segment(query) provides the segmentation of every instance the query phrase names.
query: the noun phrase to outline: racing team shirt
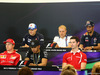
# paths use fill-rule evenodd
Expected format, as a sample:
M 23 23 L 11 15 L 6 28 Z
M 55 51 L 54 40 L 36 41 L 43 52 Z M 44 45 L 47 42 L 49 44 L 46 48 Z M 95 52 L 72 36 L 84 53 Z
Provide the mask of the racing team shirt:
M 94 31 L 94 32 L 92 36 L 90 36 L 87 31 L 86 33 L 82 35 L 80 43 L 81 44 L 85 45 L 84 46 L 84 47 L 91 46 L 97 46 L 98 44 L 99 42 L 100 44 L 100 34 Z
M 26 34 L 24 38 L 23 39 L 22 45 L 26 45 L 24 44 L 30 45 L 30 43 L 34 38 L 34 40 L 38 40 L 41 46 L 42 44 L 43 46 L 44 40 L 44 39 L 43 35 L 37 32 L 35 36 L 31 36 L 30 34 Z
M 59 47 L 64 47 L 68 46 L 69 41 L 70 43 L 70 38 L 73 36 L 67 36 L 63 38 L 63 39 L 58 36 L 55 36 L 53 42 L 56 42 L 57 43 Z
M 75 53 L 72 52 L 72 51 L 65 54 L 64 53 L 63 59 L 63 63 L 65 63 L 73 65 L 75 69 L 81 69 L 81 64 L 82 62 L 87 63 L 87 58 L 86 54 L 82 52 L 79 50 Z
M 5 51 L 2 53 L 0 53 L 0 65 L 15 66 L 16 66 L 19 61 L 20 59 L 21 61 L 21 55 L 17 53 L 16 52 L 14 49 L 13 53 L 7 53 L 7 51 Z
M 30 59 L 28 63 L 28 66 L 30 62 L 31 63 L 38 64 L 42 62 L 42 58 L 46 58 L 47 60 L 48 53 L 46 51 L 40 50 L 40 52 L 38 53 L 34 53 L 30 50 L 28 50 L 25 56 L 26 56 L 26 59 L 28 57 Z

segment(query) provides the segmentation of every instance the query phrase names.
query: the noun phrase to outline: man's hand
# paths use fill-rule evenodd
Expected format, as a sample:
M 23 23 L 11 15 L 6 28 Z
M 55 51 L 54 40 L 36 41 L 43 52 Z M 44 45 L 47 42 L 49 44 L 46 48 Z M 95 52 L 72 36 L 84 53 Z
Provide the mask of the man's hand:
M 84 50 L 92 50 L 92 47 L 85 47 Z
M 27 57 L 26 56 L 25 61 L 29 61 L 29 58 Z
M 23 46 L 20 47 L 27 47 L 28 49 L 29 45 L 26 44 Z
M 30 63 L 29 66 L 36 66 L 36 64 Z

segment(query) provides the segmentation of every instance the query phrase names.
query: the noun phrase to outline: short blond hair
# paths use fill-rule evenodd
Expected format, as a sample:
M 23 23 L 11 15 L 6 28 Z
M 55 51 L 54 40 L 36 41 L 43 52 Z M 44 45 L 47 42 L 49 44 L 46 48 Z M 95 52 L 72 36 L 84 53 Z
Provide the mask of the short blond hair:
M 67 29 L 65 25 L 60 25 L 58 28 L 59 31 L 59 28 L 64 28 L 66 31 Z
M 92 70 L 92 75 L 98 75 L 100 74 L 100 66 L 100 62 L 96 62 L 93 67 Z M 98 74 L 98 73 L 99 73 L 99 74 Z
M 72 65 L 68 64 L 62 69 L 62 71 L 60 75 L 77 75 L 77 73 L 75 69 Z

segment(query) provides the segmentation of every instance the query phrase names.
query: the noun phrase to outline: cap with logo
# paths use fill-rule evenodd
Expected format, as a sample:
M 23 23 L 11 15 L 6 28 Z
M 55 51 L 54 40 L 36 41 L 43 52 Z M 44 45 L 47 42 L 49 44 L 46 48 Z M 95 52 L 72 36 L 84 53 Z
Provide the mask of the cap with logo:
M 28 27 L 28 29 L 35 30 L 33 29 L 37 29 L 37 27 L 35 23 L 30 23 Z
M 33 40 L 31 41 L 29 46 L 32 48 L 36 47 L 36 46 L 40 45 L 39 41 L 37 40 Z
M 85 26 L 87 27 L 88 26 L 94 26 L 94 22 L 90 20 L 91 21 L 87 21 Z
M 12 39 L 8 39 L 2 43 L 6 44 L 8 42 L 13 44 L 14 45 L 15 45 L 15 41 Z

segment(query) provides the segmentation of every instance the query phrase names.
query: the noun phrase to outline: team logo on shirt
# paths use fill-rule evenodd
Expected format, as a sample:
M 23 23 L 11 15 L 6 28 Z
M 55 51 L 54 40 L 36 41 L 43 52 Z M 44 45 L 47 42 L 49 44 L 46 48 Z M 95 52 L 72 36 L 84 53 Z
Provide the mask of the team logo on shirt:
M 88 42 L 89 40 L 87 36 L 85 39 L 85 42 Z
M 94 46 L 96 44 L 97 38 L 96 37 L 92 40 L 94 40 Z
M 46 57 L 47 59 L 48 54 L 45 50 L 44 52 L 44 57 Z
M 31 45 L 34 45 L 34 42 L 32 42 Z
M 66 58 L 69 59 L 71 59 L 71 57 Z
M 28 42 L 30 42 L 32 40 L 28 38 Z
M 34 39 L 37 40 L 37 38 Z
M 80 56 L 76 56 L 76 58 L 82 58 Z
M 32 58 L 33 58 L 33 55 L 29 56 Z
M 95 41 L 98 39 L 95 37 L 94 40 Z
M 84 32 L 84 36 L 89 34 L 88 33 L 87 31 L 85 34 Z
M 87 61 L 87 59 L 84 59 L 84 61 Z
M 16 59 L 16 56 L 11 55 L 10 59 Z
M 44 41 L 44 39 L 40 39 L 40 41 Z
M 30 59 L 33 60 L 33 54 L 31 54 Z
M 13 61 L 9 61 L 9 63 L 15 63 Z
M 7 61 L 2 60 L 1 63 L 5 62 Z
M 64 40 L 67 41 L 67 38 Z
M 25 41 L 25 38 L 23 38 L 23 41 Z
M 5 60 L 6 56 L 7 55 L 1 55 L 0 58 L 4 58 Z

